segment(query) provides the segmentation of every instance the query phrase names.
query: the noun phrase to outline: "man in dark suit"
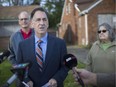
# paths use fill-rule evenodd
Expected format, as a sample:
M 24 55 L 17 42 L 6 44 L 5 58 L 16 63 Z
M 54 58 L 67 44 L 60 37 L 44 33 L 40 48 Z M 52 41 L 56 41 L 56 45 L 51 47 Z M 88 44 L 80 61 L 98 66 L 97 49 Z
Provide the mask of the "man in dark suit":
M 32 27 L 34 28 L 35 34 L 36 35 L 34 35 L 28 39 L 24 41 L 19 44 L 19 48 L 17 54 L 17 62 L 20 63 L 27 62 L 31 62 L 32 64 L 32 65 L 29 69 L 28 74 L 28 78 L 25 79 L 25 80 L 29 86 L 30 87 L 63 87 L 63 82 L 68 74 L 68 70 L 63 64 L 63 57 L 67 52 L 66 45 L 64 41 L 63 40 L 56 37 L 52 36 L 47 33 L 47 30 L 49 25 L 47 12 L 42 8 L 36 8 L 32 11 L 31 15 Z M 38 40 L 40 40 L 42 41 L 40 45 L 39 43 L 39 47 L 41 47 L 42 51 L 39 56 L 40 57 L 37 57 L 36 49 L 38 45 Z M 42 63 L 40 59 L 37 59 L 37 58 L 41 57 L 42 61 Z M 38 64 L 41 62 L 42 65 Z M 39 60 L 39 63 L 36 61 Z M 41 55 L 42 53 L 42 57 Z

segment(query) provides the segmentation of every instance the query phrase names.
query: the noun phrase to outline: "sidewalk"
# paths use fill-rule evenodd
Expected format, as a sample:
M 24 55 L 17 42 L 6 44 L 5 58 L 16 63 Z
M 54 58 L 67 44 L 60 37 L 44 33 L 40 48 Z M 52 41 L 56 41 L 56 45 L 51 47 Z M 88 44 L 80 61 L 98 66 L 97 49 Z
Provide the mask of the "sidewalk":
M 80 61 L 84 63 L 85 60 L 89 51 L 89 49 L 81 48 L 80 48 L 76 46 L 67 46 L 68 53 L 70 53 L 76 56 L 76 58 Z

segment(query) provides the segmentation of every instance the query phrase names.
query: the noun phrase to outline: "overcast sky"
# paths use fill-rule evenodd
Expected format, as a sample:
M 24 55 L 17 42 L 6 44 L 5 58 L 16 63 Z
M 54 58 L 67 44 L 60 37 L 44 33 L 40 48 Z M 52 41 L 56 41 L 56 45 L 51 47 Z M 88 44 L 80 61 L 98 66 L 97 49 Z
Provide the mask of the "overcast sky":
M 34 1 L 33 0 L 23 0 L 23 1 L 25 5 L 27 1 L 29 1 L 29 5 L 30 4 Z M 9 3 L 7 2 L 5 2 L 1 5 L 5 6 L 9 6 Z M 42 0 L 41 5 L 45 5 L 44 4 L 46 0 Z

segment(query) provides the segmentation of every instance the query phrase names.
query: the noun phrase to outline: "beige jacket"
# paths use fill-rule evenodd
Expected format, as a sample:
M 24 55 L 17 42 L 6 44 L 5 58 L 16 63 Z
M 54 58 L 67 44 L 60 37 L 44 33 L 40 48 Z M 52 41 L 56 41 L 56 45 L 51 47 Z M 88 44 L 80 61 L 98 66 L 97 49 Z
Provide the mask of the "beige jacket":
M 87 65 L 87 70 L 89 70 L 89 71 L 97 73 L 97 87 L 115 87 L 115 80 L 114 80 L 115 78 L 114 73 L 116 73 L 116 63 L 115 65 L 116 61 L 116 41 L 112 42 L 110 46 L 105 50 L 103 50 L 100 46 L 100 42 L 98 41 L 96 41 L 91 48 L 88 55 L 86 63 Z M 113 76 L 112 74 L 113 72 Z
M 89 52 L 86 63 L 87 65 L 87 69 L 90 71 L 97 73 L 114 73 L 116 69 L 115 63 L 116 61 L 116 41 L 112 42 L 109 48 L 108 48 L 104 51 L 100 46 L 100 42 L 98 41 L 96 41 L 93 45 Z

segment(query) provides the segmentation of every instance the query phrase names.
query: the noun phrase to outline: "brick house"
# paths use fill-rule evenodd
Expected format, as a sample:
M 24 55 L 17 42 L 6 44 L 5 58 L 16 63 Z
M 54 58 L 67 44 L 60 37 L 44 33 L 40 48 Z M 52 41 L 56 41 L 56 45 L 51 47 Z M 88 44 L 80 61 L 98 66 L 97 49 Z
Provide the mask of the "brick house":
M 109 23 L 114 29 L 115 23 L 114 24 L 116 16 L 115 14 L 116 12 L 115 8 L 116 10 L 115 4 L 116 4 L 115 0 L 65 0 L 64 6 L 62 14 L 61 21 L 59 24 L 59 37 L 65 39 L 65 42 L 66 40 L 67 44 L 78 45 L 87 45 L 91 44 L 95 41 L 97 40 L 97 32 L 98 26 L 102 23 L 106 22 Z
M 18 14 L 22 11 L 26 11 L 30 13 L 31 13 L 31 12 L 34 8 L 38 7 L 38 5 L 34 5 L 32 6 L 16 6 L 6 7 L 0 6 L 0 12 L 1 10 L 0 15 L 0 50 L 4 50 L 7 49 L 9 40 L 9 38 L 11 35 L 12 34 L 21 28 L 20 27 L 18 24 Z

